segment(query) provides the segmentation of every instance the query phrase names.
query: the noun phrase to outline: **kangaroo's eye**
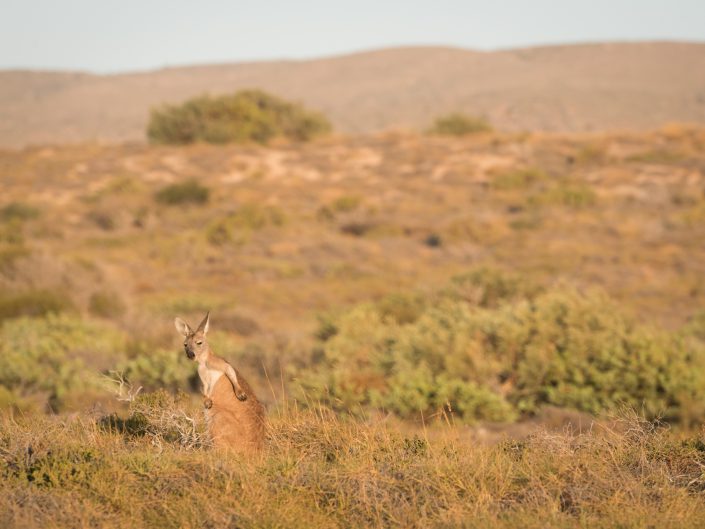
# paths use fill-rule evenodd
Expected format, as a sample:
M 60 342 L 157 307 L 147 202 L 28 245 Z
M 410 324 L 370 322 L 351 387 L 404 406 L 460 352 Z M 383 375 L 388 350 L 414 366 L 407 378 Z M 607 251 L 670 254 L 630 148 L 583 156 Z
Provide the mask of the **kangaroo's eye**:
M 196 345 L 200 345 L 198 346 L 202 345 L 202 343 L 204 342 L 200 341 L 195 342 L 198 344 Z

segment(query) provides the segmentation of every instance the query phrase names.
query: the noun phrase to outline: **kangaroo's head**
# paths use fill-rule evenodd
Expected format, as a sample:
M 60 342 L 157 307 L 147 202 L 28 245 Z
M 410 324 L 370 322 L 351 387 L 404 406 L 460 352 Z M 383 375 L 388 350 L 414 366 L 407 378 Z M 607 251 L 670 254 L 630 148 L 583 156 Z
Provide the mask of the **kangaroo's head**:
M 208 355 L 210 350 L 206 338 L 209 325 L 209 314 L 208 312 L 195 331 L 185 322 L 179 318 L 175 318 L 175 326 L 178 332 L 184 336 L 184 346 L 186 354 L 189 359 L 198 361 Z

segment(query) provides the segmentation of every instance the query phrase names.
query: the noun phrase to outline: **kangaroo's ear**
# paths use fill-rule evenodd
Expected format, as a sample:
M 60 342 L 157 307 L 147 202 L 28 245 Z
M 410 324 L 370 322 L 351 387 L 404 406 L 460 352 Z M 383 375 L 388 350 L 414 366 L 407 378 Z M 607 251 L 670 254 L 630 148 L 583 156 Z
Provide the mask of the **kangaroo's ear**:
M 193 333 L 193 332 L 189 325 L 178 317 L 176 317 L 174 322 L 176 328 L 179 333 L 187 337 Z
M 204 335 L 208 332 L 209 324 L 209 312 L 207 312 L 207 313 L 202 321 L 199 325 L 197 331 L 202 331 Z

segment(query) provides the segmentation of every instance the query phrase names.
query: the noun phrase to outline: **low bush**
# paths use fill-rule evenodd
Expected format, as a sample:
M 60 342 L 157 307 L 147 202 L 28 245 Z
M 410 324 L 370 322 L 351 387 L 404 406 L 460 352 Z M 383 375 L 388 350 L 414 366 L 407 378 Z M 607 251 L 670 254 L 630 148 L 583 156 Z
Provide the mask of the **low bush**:
M 152 143 L 177 144 L 186 144 L 200 141 L 219 144 L 234 142 L 247 142 L 266 143 L 272 139 L 280 137 L 296 141 L 307 141 L 315 137 L 328 133 L 331 129 L 330 123 L 322 115 L 259 90 L 245 90 L 235 94 L 215 97 L 203 96 L 189 100 L 180 105 L 166 106 L 152 111 L 146 135 Z
M 195 180 L 187 180 L 180 183 L 171 184 L 159 190 L 155 195 L 155 200 L 160 203 L 168 205 L 186 205 L 190 204 L 201 205 L 208 202 L 210 194 L 210 190 Z
M 112 365 L 123 353 L 125 346 L 124 336 L 107 326 L 68 315 L 49 314 L 43 318 L 19 318 L 5 321 L 0 328 L 0 385 L 13 393 L 19 398 L 35 396 L 56 411 L 64 410 L 68 404 L 88 405 L 85 401 L 81 403 L 80 395 L 90 394 L 100 388 L 99 371 Z
M 11 202 L 0 209 L 0 221 L 4 222 L 15 221 L 23 221 L 37 218 L 40 214 L 40 210 L 35 207 L 22 202 Z
M 141 386 L 148 390 L 156 390 L 162 388 L 174 391 L 188 389 L 191 385 L 190 381 L 196 373 L 195 365 L 188 361 L 183 351 L 173 350 L 157 349 L 145 354 L 141 354 L 118 365 L 117 369 L 128 383 L 136 387 Z
M 461 113 L 452 113 L 437 118 L 431 128 L 429 133 L 440 135 L 461 136 L 491 131 L 492 127 L 484 118 L 466 115 Z
M 683 340 L 676 334 L 637 325 L 621 313 L 618 307 L 602 294 L 582 294 L 563 287 L 544 292 L 525 286 L 520 280 L 484 269 L 456 278 L 448 289 L 421 301 L 399 298 L 389 307 L 389 301 L 360 305 L 336 317 L 325 319 L 318 335 L 320 341 L 313 356 L 319 360 L 311 367 L 299 368 L 295 374 L 306 397 L 323 401 L 336 408 L 349 410 L 383 408 L 407 419 L 446 410 L 467 423 L 477 420 L 507 421 L 521 414 L 533 414 L 546 405 L 569 408 L 596 414 L 626 405 L 641 409 L 649 416 L 687 424 L 705 417 L 705 407 L 696 403 L 705 389 L 705 377 L 698 368 L 705 359 L 705 346 L 701 341 Z
M 330 207 L 334 212 L 341 213 L 349 212 L 353 211 L 359 207 L 362 202 L 362 197 L 355 195 L 343 195 L 338 198 L 331 203 Z
M 564 182 L 547 188 L 540 192 L 530 196 L 529 202 L 535 206 L 548 205 L 554 205 L 563 206 L 574 209 L 579 209 L 595 205 L 597 201 L 597 196 L 594 190 L 588 184 Z
M 245 204 L 232 213 L 211 222 L 206 229 L 206 239 L 215 246 L 233 243 L 245 242 L 252 232 L 271 226 L 280 227 L 286 224 L 286 216 L 279 208 L 271 206 L 262 206 L 258 204 Z

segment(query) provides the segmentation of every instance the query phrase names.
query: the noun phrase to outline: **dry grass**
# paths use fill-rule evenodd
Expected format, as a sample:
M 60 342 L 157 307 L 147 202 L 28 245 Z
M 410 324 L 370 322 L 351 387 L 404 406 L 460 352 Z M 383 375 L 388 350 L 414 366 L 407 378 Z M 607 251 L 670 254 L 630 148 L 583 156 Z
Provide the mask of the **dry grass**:
M 682 323 L 705 298 L 699 285 L 705 261 L 699 212 L 705 210 L 703 130 L 670 128 L 665 132 L 612 136 L 493 135 L 472 139 L 442 139 L 400 134 L 329 140 L 305 146 L 282 145 L 270 148 L 193 146 L 186 148 L 127 146 L 79 146 L 2 152 L 0 174 L 7 206 L 20 203 L 34 216 L 3 223 L 0 233 L 0 285 L 13 289 L 72 290 L 75 304 L 85 310 L 96 291 L 115 291 L 123 299 L 128 316 L 168 295 L 218 297 L 226 313 L 247 312 L 264 333 L 298 334 L 311 328 L 315 313 L 408 288 L 439 286 L 449 276 L 479 265 L 510 268 L 546 284 L 562 279 L 583 286 L 600 285 L 640 315 L 675 325 Z M 194 178 L 211 191 L 209 205 L 165 206 L 153 198 L 164 186 Z M 681 153 L 664 165 L 661 158 L 633 157 L 652 150 Z M 83 276 L 90 266 L 91 292 L 75 278 Z M 603 154 L 584 164 L 585 152 L 594 152 L 598 144 Z
M 703 468 L 705 461 L 705 445 L 700 435 L 680 436 L 631 414 L 597 425 L 582 433 L 538 431 L 521 441 L 508 440 L 490 446 L 480 444 L 451 427 L 406 435 L 382 422 L 366 423 L 334 416 L 322 410 L 303 412 L 292 409 L 273 414 L 268 446 L 263 455 L 247 460 L 197 448 L 187 449 L 177 443 L 155 446 L 149 438 L 107 431 L 90 418 L 2 419 L 0 442 L 0 523 L 5 527 L 329 527 L 701 527 L 705 506 Z

